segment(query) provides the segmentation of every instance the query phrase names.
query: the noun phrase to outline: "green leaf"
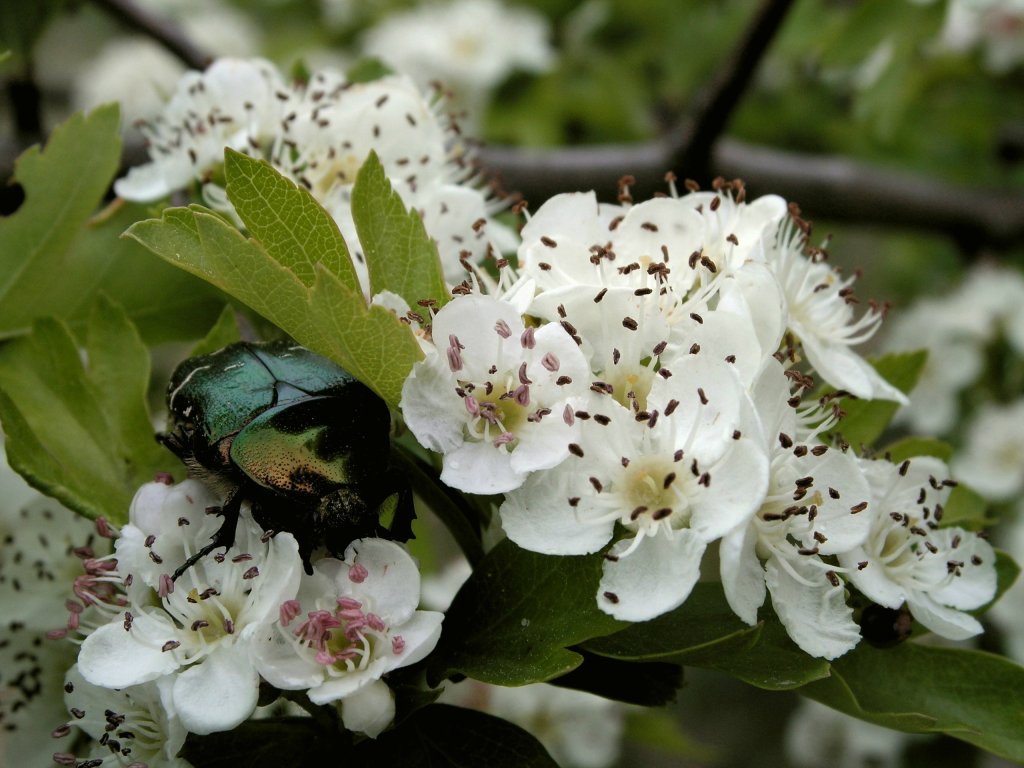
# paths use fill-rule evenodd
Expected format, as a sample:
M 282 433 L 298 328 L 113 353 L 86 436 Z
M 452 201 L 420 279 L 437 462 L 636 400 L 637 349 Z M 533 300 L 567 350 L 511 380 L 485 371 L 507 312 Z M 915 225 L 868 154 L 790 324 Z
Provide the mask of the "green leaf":
M 372 57 L 364 57 L 357 60 L 346 69 L 345 75 L 348 82 L 353 84 L 371 82 L 395 73 L 393 69 L 379 59 Z
M 886 447 L 881 453 L 887 454 L 892 462 L 901 464 L 904 460 L 922 456 L 933 456 L 947 463 L 953 455 L 953 448 L 949 443 L 935 438 L 928 437 L 910 436 L 902 439 Z
M 597 655 L 578 649 L 583 657 L 583 664 L 564 675 L 549 682 L 555 685 L 591 693 L 605 698 L 642 706 L 663 706 L 676 700 L 677 691 L 683 686 L 683 669 L 677 664 L 662 662 L 641 662 L 625 661 Z
M 361 293 L 359 282 L 343 237 L 335 221 L 305 189 L 296 185 L 263 160 L 228 149 L 225 154 L 226 191 L 231 202 L 250 233 L 273 259 L 293 273 L 308 289 L 315 281 L 316 266 L 320 264 L 352 291 Z
M 439 307 L 448 301 L 448 297 L 436 245 L 428 236 L 418 213 L 407 209 L 398 193 L 394 191 L 376 154 L 372 152 L 359 170 L 352 193 L 352 214 L 368 266 L 372 295 L 386 289 L 401 296 L 411 308 L 415 308 L 419 300 L 434 299 Z
M 485 713 L 443 704 L 434 704 L 417 711 L 399 727 L 384 733 L 375 740 L 366 740 L 357 746 L 352 764 L 388 766 L 407 768 L 554 768 L 558 766 L 537 739 L 516 725 Z
M 855 449 L 872 445 L 888 426 L 899 406 L 896 402 L 883 400 L 863 400 L 847 398 L 842 401 L 842 407 L 846 414 L 832 434 L 838 434 Z M 870 362 L 884 379 L 904 393 L 909 393 L 916 384 L 927 358 L 927 350 L 921 350 L 916 352 L 890 354 Z
M 283 766 L 340 765 L 353 754 L 350 739 L 336 733 L 330 733 L 309 717 L 290 717 L 249 720 L 231 730 L 203 736 L 190 733 L 179 755 L 196 768 L 236 768 L 243 765 L 247 768 L 279 768 Z
M 1014 585 L 1020 574 L 1022 568 L 1010 555 L 1003 551 L 996 549 L 996 564 L 995 564 L 997 583 L 996 595 L 990 603 L 975 611 L 971 611 L 976 615 L 985 613 L 991 605 L 998 601 L 1007 590 Z
M 64 318 L 76 331 L 86 323 L 94 299 L 101 291 L 120 304 L 149 341 L 196 337 L 209 326 L 223 302 L 208 286 L 154 259 L 135 243 L 118 239 L 123 229 L 144 216 L 145 207 L 132 204 L 113 205 L 97 217 L 91 219 L 120 163 L 119 119 L 116 106 L 107 106 L 86 115 L 76 114 L 53 132 L 45 149 L 30 148 L 17 160 L 15 178 L 24 188 L 25 200 L 16 212 L 0 220 L 0 338 L 28 333 L 34 320 L 49 316 Z
M 953 489 L 945 506 L 942 521 L 942 526 L 958 526 L 974 530 L 980 529 L 992 524 L 992 520 L 987 515 L 989 504 L 982 496 L 964 484 L 960 484 Z
M 25 199 L 14 215 L 0 219 L 0 331 L 27 327 L 34 318 L 50 313 L 44 308 L 69 303 L 77 308 L 81 300 L 81 286 L 75 278 L 88 278 L 88 272 L 67 259 L 71 245 L 105 193 L 120 161 L 119 114 L 116 105 L 107 105 L 87 114 L 77 113 L 52 133 L 44 151 L 34 145 L 17 159 L 14 178 L 24 188 Z
M 398 406 L 403 381 L 422 353 L 409 327 L 402 324 L 394 314 L 379 306 L 367 307 L 361 294 L 348 288 L 322 264 L 315 264 L 313 284 L 308 286 L 286 266 L 275 260 L 259 243 L 245 237 L 218 216 L 198 206 L 165 209 L 162 218 L 137 223 L 125 233 L 171 263 L 202 278 L 252 308 L 308 348 L 337 362 L 374 390 L 391 406 Z
M 794 645 L 777 619 L 768 608 L 766 618 L 753 628 L 740 621 L 729 607 L 719 582 L 700 582 L 682 606 L 651 621 L 634 624 L 620 632 L 588 641 L 582 646 L 589 651 L 618 659 L 638 661 L 662 660 L 726 672 L 752 685 L 771 690 L 788 690 L 828 675 L 828 662 L 808 656 Z
M 890 649 L 879 649 L 862 642 L 855 650 L 833 662 L 831 677 L 806 686 L 801 692 L 836 709 L 877 724 L 901 730 L 928 732 L 940 731 L 1014 761 L 1024 761 L 1024 668 L 1002 657 L 978 651 L 927 646 L 915 643 L 904 643 Z
M 217 351 L 230 344 L 241 340 L 237 316 L 233 307 L 226 305 L 217 320 L 207 333 L 190 351 L 189 357 L 193 357 L 207 355 Z
M 0 418 L 7 433 L 8 461 L 31 485 L 91 519 L 102 515 L 117 525 L 125 521 L 134 492 L 158 472 L 177 465 L 176 459 L 156 443 L 146 404 L 150 358 L 136 331 L 120 308 L 103 299 L 92 309 L 85 346 L 90 365 L 84 367 L 77 343 L 65 324 L 53 318 L 36 321 L 32 333 L 0 347 Z
M 584 657 L 566 647 L 618 630 L 626 625 L 599 610 L 596 599 L 602 560 L 600 556 L 562 557 L 541 555 L 521 549 L 506 539 L 488 553 L 456 596 L 447 613 L 442 638 L 428 664 L 428 681 L 432 684 L 459 674 L 498 685 L 518 685 L 546 681 L 565 674 L 581 665 Z

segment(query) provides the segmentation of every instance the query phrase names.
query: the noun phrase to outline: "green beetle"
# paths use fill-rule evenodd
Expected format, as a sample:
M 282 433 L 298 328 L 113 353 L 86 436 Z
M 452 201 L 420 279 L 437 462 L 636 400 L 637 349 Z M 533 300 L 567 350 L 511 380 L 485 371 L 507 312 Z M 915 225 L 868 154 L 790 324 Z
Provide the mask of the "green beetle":
M 196 561 L 218 547 L 231 547 L 241 503 L 249 500 L 255 520 L 266 530 L 291 532 L 295 535 L 308 570 L 310 553 L 320 544 L 338 554 L 356 537 L 384 534 L 403 540 L 411 537 L 411 495 L 406 484 L 390 469 L 390 415 L 386 404 L 344 369 L 292 342 L 277 341 L 266 343 L 237 342 L 211 354 L 187 359 L 174 370 L 167 391 L 169 431 L 156 436 L 200 479 L 218 489 L 226 498 L 220 511 L 225 521 L 211 542 L 191 557 L 172 575 L 175 579 Z M 382 527 L 379 511 L 391 497 L 397 498 L 398 507 L 389 529 Z

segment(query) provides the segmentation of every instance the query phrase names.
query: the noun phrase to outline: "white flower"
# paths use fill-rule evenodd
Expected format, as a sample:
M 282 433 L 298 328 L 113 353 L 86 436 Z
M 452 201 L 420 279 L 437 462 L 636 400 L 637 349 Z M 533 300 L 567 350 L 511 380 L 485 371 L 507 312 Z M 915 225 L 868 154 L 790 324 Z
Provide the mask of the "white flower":
M 845 598 L 844 584 L 835 567 L 822 558 L 842 553 L 862 543 L 869 533 L 872 518 L 868 508 L 870 489 L 854 456 L 818 443 L 795 443 L 792 436 L 798 434 L 795 411 L 785 405 L 789 394 L 780 366 L 772 360 L 761 377 L 773 380 L 758 387 L 756 403 L 763 415 L 782 413 L 783 417 L 764 424 L 772 445 L 770 479 L 767 496 L 749 525 L 738 527 L 723 538 L 720 549 L 721 578 L 728 602 L 741 619 L 752 626 L 757 620 L 757 612 L 768 589 L 776 612 L 791 638 L 808 654 L 833 660 L 854 647 L 861 636 Z
M 620 525 L 627 537 L 618 540 L 607 555 L 598 595 L 598 606 L 617 618 L 640 622 L 673 609 L 685 601 L 698 577 L 701 557 L 707 544 L 743 524 L 763 500 L 769 464 L 758 439 L 745 434 L 748 426 L 756 432 L 757 425 L 749 420 L 749 404 L 734 371 L 727 363 L 693 355 L 674 369 L 671 379 L 657 378 L 650 389 L 646 411 L 627 410 L 610 397 L 593 401 L 588 411 L 576 415 L 584 423 L 578 443 L 570 446 L 572 457 L 553 469 L 532 475 L 520 489 L 507 494 L 500 511 L 503 526 L 510 539 L 527 549 L 548 554 L 585 554 L 603 548 Z
M 978 46 L 984 46 L 985 67 L 995 74 L 1007 73 L 1024 60 L 1024 3 L 1019 0 L 950 0 L 941 39 L 943 44 L 953 51 L 966 51 Z
M 801 699 L 800 705 L 790 717 L 784 740 L 787 756 L 797 768 L 819 768 L 826 765 L 836 768 L 898 768 L 902 765 L 901 752 L 915 737 L 865 722 L 808 699 Z
M 103 759 L 103 765 L 120 766 L 146 765 L 150 768 L 189 768 L 190 763 L 176 755 L 185 743 L 187 732 L 176 716 L 172 691 L 174 681 L 172 677 L 163 677 L 158 680 L 116 691 L 91 684 L 81 674 L 76 666 L 70 669 L 65 680 L 64 697 L 67 708 L 74 716 L 68 721 L 83 731 L 93 740 L 90 759 Z
M 481 110 L 490 91 L 516 69 L 540 72 L 551 68 L 554 54 L 548 42 L 549 26 L 544 16 L 526 7 L 514 7 L 497 0 L 456 0 L 450 3 L 425 5 L 401 13 L 391 14 L 364 36 L 362 46 L 365 53 L 382 59 L 397 70 L 411 74 L 422 87 L 438 80 L 455 91 L 457 103 L 470 108 L 472 118 Z
M 978 376 L 983 365 L 982 347 L 984 336 L 990 330 L 986 321 L 980 329 L 963 323 L 967 308 L 962 302 L 934 299 L 919 302 L 894 318 L 889 326 L 885 346 L 888 351 L 913 351 L 926 348 L 928 356 L 909 402 L 897 414 L 897 422 L 907 422 L 916 430 L 926 433 L 944 433 L 954 427 L 958 413 L 958 393 Z
M 589 385 L 589 370 L 580 349 L 561 326 L 552 323 L 535 329 L 526 328 L 521 317 L 510 304 L 483 295 L 457 296 L 434 316 L 433 335 L 439 350 L 415 365 L 403 388 L 401 407 L 405 421 L 422 445 L 445 455 L 441 480 L 452 487 L 472 493 L 500 493 L 518 487 L 530 472 L 555 466 L 568 456 L 568 446 L 577 428 L 569 424 Z
M 39 765 L 48 764 L 55 747 L 49 732 L 66 717 L 62 688 L 64 672 L 73 664 L 77 646 L 57 638 L 78 629 L 89 610 L 77 599 L 72 598 L 73 583 L 76 598 L 85 597 L 88 587 L 82 573 L 82 562 L 95 562 L 94 556 L 104 554 L 108 543 L 97 537 L 93 524 L 33 490 L 7 465 L 0 442 L 0 532 L 4 544 L 0 551 L 0 628 L 0 722 L 4 725 L 0 741 L 0 765 Z
M 871 487 L 872 526 L 867 541 L 837 557 L 856 588 L 879 605 L 895 609 L 905 604 L 915 619 L 940 636 L 955 640 L 965 639 L 982 632 L 981 624 L 966 612 L 981 607 L 993 599 L 996 590 L 995 555 L 991 546 L 975 534 L 955 527 L 940 528 L 939 523 L 951 488 L 946 467 L 940 460 L 929 457 L 917 457 L 898 466 L 886 461 L 862 461 L 862 467 Z
M 381 677 L 389 671 L 418 662 L 432 650 L 440 637 L 442 613 L 416 610 L 420 597 L 420 577 L 415 562 L 399 544 L 381 539 L 360 539 L 349 545 L 343 561 L 327 557 L 315 563 L 313 575 L 304 578 L 298 597 L 281 603 L 278 620 L 268 622 L 259 630 L 253 650 L 254 659 L 264 679 L 282 690 L 307 690 L 313 704 L 340 702 L 344 727 L 375 737 L 394 719 L 394 697 Z
M 799 339 L 810 364 L 830 384 L 865 399 L 884 399 L 907 403 L 906 396 L 883 379 L 874 368 L 850 348 L 871 338 L 882 321 L 882 312 L 870 307 L 859 319 L 854 319 L 852 287 L 855 278 L 844 278 L 824 261 L 822 252 L 814 251 L 805 256 L 806 237 L 792 222 L 783 221 L 767 249 L 768 263 L 783 288 L 788 310 L 788 327 Z
M 179 80 L 174 94 L 162 112 L 150 123 L 140 128 L 150 145 L 150 163 L 130 169 L 127 176 L 115 182 L 115 192 L 124 199 L 146 202 L 157 200 L 196 181 L 204 182 L 209 173 L 222 164 L 225 147 L 250 153 L 263 146 L 277 134 L 283 113 L 279 93 L 285 92 L 283 81 L 275 68 L 267 61 L 224 58 L 216 60 L 204 73 L 189 71 Z
M 624 705 L 589 693 L 547 684 L 536 684 L 517 687 L 501 687 L 467 680 L 460 683 L 446 686 L 440 701 L 486 712 L 515 723 L 535 736 L 558 764 L 564 768 L 609 768 L 618 761 L 625 726 L 624 717 L 627 709 Z
M 255 629 L 297 592 L 302 565 L 295 538 L 284 532 L 268 539 L 244 507 L 236 529 L 234 545 L 225 553 L 203 557 L 173 582 L 166 576 L 209 540 L 202 526 L 180 525 L 195 537 L 185 547 L 176 542 L 160 556 L 153 549 L 162 538 L 147 539 L 164 572 L 153 589 L 140 586 L 153 577 L 150 569 L 140 567 L 138 582 L 129 570 L 120 571 L 125 580 L 131 577 L 130 604 L 122 617 L 95 630 L 84 640 L 78 661 L 81 674 L 93 684 L 110 688 L 123 688 L 153 681 L 165 675 L 176 674 L 171 693 L 179 719 L 189 731 L 202 734 L 231 729 L 247 718 L 256 706 L 259 677 L 248 655 Z M 138 496 L 154 495 L 155 504 L 133 504 L 134 519 L 150 519 L 163 513 L 166 499 L 146 485 Z M 141 565 L 136 550 L 138 536 L 128 524 L 122 532 L 125 543 L 117 548 L 126 550 L 125 567 Z
M 1024 398 L 1008 405 L 985 405 L 980 408 L 967 427 L 966 443 L 962 452 L 954 459 L 953 466 L 955 475 L 974 489 L 993 500 L 1001 501 L 1015 498 L 1024 488 Z

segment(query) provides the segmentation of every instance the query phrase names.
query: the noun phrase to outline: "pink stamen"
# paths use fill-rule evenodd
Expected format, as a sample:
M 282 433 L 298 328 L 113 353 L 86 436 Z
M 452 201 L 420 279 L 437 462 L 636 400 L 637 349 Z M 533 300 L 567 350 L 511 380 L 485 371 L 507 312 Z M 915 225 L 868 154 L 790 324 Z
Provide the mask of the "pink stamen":
M 457 372 L 463 368 L 463 361 L 460 353 L 458 349 L 453 347 L 449 347 L 446 352 L 449 367 L 452 372 Z
M 474 418 L 480 416 L 480 407 L 478 401 L 472 396 L 468 395 L 464 398 L 464 402 L 467 412 Z
M 520 337 L 521 346 L 526 349 L 532 349 L 536 346 L 535 337 L 535 329 L 532 327 L 528 327 L 523 332 Z
M 368 576 L 368 570 L 362 564 L 356 563 L 351 566 L 348 575 L 351 582 L 358 583 L 363 583 Z M 356 606 L 362 606 L 357 601 Z M 339 598 L 339 605 L 341 604 Z
M 528 385 L 523 384 L 514 391 L 514 401 L 521 406 L 528 406 L 530 402 L 530 394 Z
M 505 339 L 509 338 L 512 334 L 511 328 L 509 326 L 504 320 L 499 319 L 495 324 L 494 329 L 499 336 Z
M 165 598 L 174 592 L 175 585 L 170 575 L 166 574 L 161 574 L 159 581 L 158 594 L 160 598 Z
M 494 447 L 498 447 L 512 443 L 515 439 L 515 435 L 510 432 L 503 432 L 493 440 Z
M 287 626 L 299 615 L 301 608 L 299 601 L 295 599 L 289 599 L 282 603 L 279 610 L 279 618 L 282 625 Z
M 377 615 L 373 613 L 367 613 L 366 616 L 367 623 L 370 627 L 372 629 L 376 631 L 385 631 L 386 626 L 381 618 Z
M 395 635 L 392 639 L 392 650 L 395 655 L 401 654 L 404 649 L 406 644 L 403 638 L 399 635 Z
M 568 426 L 572 426 L 574 424 L 575 418 L 574 412 L 571 406 L 567 404 L 563 411 L 563 420 Z
M 524 361 L 520 367 L 518 373 L 518 378 L 522 385 L 528 385 L 532 383 L 527 374 L 527 365 Z
M 541 363 L 546 370 L 553 372 L 559 371 L 560 361 L 555 355 L 549 352 L 542 357 Z

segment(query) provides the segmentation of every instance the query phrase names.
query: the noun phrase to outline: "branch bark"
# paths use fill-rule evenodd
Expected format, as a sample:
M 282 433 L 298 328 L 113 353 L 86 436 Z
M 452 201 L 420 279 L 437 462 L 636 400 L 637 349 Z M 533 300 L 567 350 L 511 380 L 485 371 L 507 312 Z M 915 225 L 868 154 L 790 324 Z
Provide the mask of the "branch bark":
M 976 247 L 1004 248 L 1024 242 L 1024 194 L 956 185 L 910 173 L 883 169 L 844 158 L 804 154 L 756 146 L 730 139 L 721 139 L 710 155 L 711 174 L 744 179 L 751 194 L 775 193 L 801 204 L 809 218 L 908 227 L 940 232 Z M 498 174 L 505 188 L 517 190 L 536 204 L 561 191 L 594 189 L 605 199 L 614 199 L 618 180 L 626 172 L 637 178 L 631 190 L 638 199 L 665 190 L 664 174 L 674 168 L 675 147 L 666 140 L 646 144 L 559 148 L 551 150 L 532 150 L 504 147 L 484 147 L 479 156 L 485 168 Z
M 193 42 L 181 29 L 177 24 L 157 14 L 152 13 L 136 4 L 133 0 L 92 0 L 96 5 L 127 26 L 148 36 L 160 44 L 177 57 L 191 69 L 204 70 L 212 60 L 212 56 Z

